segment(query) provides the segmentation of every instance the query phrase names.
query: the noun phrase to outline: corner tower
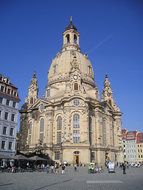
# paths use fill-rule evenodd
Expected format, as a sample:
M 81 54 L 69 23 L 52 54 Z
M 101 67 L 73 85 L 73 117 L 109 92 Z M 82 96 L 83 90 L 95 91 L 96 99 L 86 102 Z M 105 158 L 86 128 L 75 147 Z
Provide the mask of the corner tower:
M 33 105 L 38 98 L 38 85 L 37 80 L 36 73 L 34 72 L 32 77 L 28 91 L 28 95 L 25 102 L 29 105 L 27 106 L 29 106 Z

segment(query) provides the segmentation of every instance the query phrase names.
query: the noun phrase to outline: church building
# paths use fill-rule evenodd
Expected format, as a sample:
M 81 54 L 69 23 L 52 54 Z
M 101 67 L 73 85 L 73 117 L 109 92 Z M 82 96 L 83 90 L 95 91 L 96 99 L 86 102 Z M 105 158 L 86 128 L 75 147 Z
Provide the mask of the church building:
M 80 34 L 71 19 L 70 22 L 63 33 L 63 44 L 61 49 L 52 61 L 48 74 L 48 82 L 46 88 L 44 97 L 38 97 L 38 87 L 36 74 L 34 73 L 30 84 L 25 102 L 20 111 L 21 116 L 20 125 L 20 143 L 19 141 L 20 150 L 24 152 L 33 152 L 39 148 L 46 154 L 48 154 L 54 161 L 73 163 L 80 164 L 78 163 L 86 164 L 90 162 L 94 162 L 100 164 L 105 164 L 106 161 L 111 160 L 117 162 L 122 162 L 122 157 L 121 114 L 120 110 L 117 106 L 113 98 L 113 95 L 108 76 L 105 76 L 103 91 L 100 99 L 98 88 L 94 79 L 94 74 L 92 65 L 86 54 L 82 53 L 80 49 Z

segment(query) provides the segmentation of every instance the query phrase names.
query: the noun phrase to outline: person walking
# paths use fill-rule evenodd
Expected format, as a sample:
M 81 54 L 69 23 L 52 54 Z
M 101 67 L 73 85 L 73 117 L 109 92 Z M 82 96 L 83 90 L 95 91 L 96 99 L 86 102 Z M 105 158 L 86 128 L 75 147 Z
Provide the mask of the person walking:
M 123 170 L 123 174 L 126 174 L 126 166 L 124 162 L 122 166 Z
M 77 171 L 77 166 L 78 165 L 74 164 L 74 171 Z
M 66 173 L 65 172 L 65 165 L 63 163 L 62 168 L 62 174 Z

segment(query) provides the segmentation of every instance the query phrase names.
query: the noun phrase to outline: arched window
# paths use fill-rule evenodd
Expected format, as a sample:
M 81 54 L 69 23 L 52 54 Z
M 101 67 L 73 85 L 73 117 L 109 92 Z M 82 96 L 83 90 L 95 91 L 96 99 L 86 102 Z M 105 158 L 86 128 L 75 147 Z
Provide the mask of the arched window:
M 77 37 L 74 33 L 74 43 L 77 44 Z
M 29 146 L 31 143 L 31 139 L 32 127 L 32 122 L 30 122 L 29 126 L 29 130 L 28 141 Z
M 91 66 L 88 66 L 88 74 L 90 75 L 92 72 L 92 70 Z
M 60 116 L 58 116 L 57 121 L 57 130 L 61 130 L 62 128 L 62 117 Z
M 33 97 L 31 97 L 30 100 L 30 104 L 33 104 Z
M 91 145 L 92 143 L 92 119 L 93 118 L 89 117 L 89 141 Z
M 40 121 L 40 132 L 44 132 L 44 120 L 43 117 Z
M 62 117 L 60 116 L 58 116 L 57 121 L 57 143 L 61 143 L 62 139 L 62 130 L 61 132 L 62 128 Z
M 66 38 L 67 43 L 70 43 L 70 35 L 68 34 L 67 33 Z
M 80 118 L 79 114 L 74 114 L 73 117 L 73 128 L 79 128 L 80 126 Z
M 29 134 L 31 134 L 32 130 L 32 122 L 30 122 L 29 127 Z
M 40 138 L 40 143 L 43 143 L 44 137 L 44 120 L 43 117 L 40 121 L 40 133 L 39 140 Z
M 78 90 L 78 84 L 76 83 L 74 83 L 74 90 Z
M 112 105 L 111 99 L 110 101 L 109 99 L 109 104 Z
M 80 125 L 80 118 L 79 114 L 74 114 L 73 117 L 73 143 L 79 143 L 80 141 L 80 129 L 79 131 Z

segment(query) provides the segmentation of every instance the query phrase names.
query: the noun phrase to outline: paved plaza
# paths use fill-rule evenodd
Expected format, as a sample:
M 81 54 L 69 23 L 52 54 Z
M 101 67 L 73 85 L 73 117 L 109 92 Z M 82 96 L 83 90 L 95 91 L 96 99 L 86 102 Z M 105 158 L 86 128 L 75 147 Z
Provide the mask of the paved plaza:
M 127 169 L 127 174 L 122 175 L 122 170 L 118 168 L 117 170 L 116 168 L 116 173 L 111 173 L 109 174 L 106 170 L 102 173 L 92 174 L 88 174 L 87 169 L 86 167 L 79 167 L 77 172 L 73 171 L 73 168 L 69 167 L 66 168 L 66 173 L 64 174 L 58 173 L 60 174 L 48 174 L 45 172 L 35 172 L 13 173 L 0 173 L 0 190 L 106 190 L 110 189 L 113 190 L 136 190 L 134 189 L 142 190 L 143 188 L 143 167 L 139 168 L 131 168 Z

